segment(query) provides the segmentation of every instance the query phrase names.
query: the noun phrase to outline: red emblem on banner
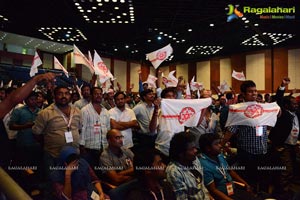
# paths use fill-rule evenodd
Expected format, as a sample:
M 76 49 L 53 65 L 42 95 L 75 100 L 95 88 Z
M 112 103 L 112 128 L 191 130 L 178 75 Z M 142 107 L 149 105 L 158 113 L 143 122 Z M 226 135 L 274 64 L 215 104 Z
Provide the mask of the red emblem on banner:
M 178 119 L 179 123 L 182 124 L 189 119 L 196 113 L 194 109 L 190 107 L 184 107 L 179 114 Z
M 167 54 L 167 52 L 165 51 L 159 51 L 156 56 L 157 59 L 160 60 L 164 60 L 166 58 Z
M 246 109 L 244 113 L 245 116 L 249 118 L 256 118 L 262 115 L 264 111 L 262 107 L 263 106 L 257 105 L 259 104 L 255 104 L 253 105 L 249 105 Z
M 98 62 L 97 64 L 98 68 L 104 72 L 106 75 L 108 72 L 108 70 L 106 66 L 103 62 Z

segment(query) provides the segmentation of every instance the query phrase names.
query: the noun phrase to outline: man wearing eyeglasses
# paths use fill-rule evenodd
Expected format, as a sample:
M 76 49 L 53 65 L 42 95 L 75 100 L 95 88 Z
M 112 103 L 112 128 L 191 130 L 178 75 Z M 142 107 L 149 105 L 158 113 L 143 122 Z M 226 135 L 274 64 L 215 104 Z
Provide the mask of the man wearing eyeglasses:
M 101 168 L 105 175 L 106 180 L 110 183 L 117 186 L 121 184 L 125 183 L 133 179 L 134 170 L 132 162 L 134 156 L 133 152 L 129 149 L 123 147 L 123 141 L 124 137 L 119 130 L 115 129 L 111 129 L 107 134 L 108 147 L 103 151 L 100 157 L 100 162 Z

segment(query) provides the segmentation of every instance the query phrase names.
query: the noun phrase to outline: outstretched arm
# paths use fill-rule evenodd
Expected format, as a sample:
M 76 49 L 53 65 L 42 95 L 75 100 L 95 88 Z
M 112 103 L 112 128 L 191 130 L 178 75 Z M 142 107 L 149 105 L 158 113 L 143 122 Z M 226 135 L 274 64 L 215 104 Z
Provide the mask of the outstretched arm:
M 54 73 L 47 73 L 45 74 L 41 74 L 34 77 L 30 80 L 23 86 L 20 88 L 19 88 L 6 97 L 0 104 L 0 117 L 1 119 L 14 107 L 19 103 L 23 101 L 32 91 L 32 90 L 35 86 L 38 83 L 45 80 L 48 81 L 53 81 L 56 76 Z

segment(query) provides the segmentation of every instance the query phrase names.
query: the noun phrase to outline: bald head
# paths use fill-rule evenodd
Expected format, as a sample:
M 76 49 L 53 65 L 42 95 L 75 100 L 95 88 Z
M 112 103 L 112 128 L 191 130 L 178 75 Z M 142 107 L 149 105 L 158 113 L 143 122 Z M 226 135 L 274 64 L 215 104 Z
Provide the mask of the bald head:
M 124 137 L 119 130 L 115 129 L 112 129 L 107 132 L 107 140 L 110 148 L 116 148 L 118 149 L 123 146 L 123 139 Z
M 119 130 L 115 129 L 112 129 L 108 131 L 106 137 L 108 141 L 109 139 L 121 134 Z

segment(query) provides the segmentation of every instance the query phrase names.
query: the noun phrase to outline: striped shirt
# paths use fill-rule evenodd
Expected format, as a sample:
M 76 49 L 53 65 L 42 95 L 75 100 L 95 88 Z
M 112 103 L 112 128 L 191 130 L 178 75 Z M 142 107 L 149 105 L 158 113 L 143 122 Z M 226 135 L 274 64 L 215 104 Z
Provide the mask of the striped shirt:
M 83 124 L 82 131 L 80 141 L 80 145 L 82 145 L 86 148 L 98 150 L 100 150 L 103 146 L 104 148 L 108 146 L 106 138 L 106 133 L 107 135 L 108 130 L 110 130 L 110 117 L 108 112 L 103 106 L 100 115 L 97 112 L 94 108 L 92 104 L 93 103 L 90 103 L 81 109 L 82 119 L 82 126 Z M 100 133 L 95 133 L 95 125 L 99 125 L 100 127 Z
M 267 142 L 268 138 L 267 133 L 267 126 L 262 126 L 263 130 L 262 129 L 263 132 L 261 136 L 257 136 L 256 133 L 256 127 L 247 126 L 241 125 L 236 125 L 234 126 L 229 126 L 227 127 L 228 131 L 234 134 L 237 134 L 237 145 L 238 149 L 241 149 L 251 154 L 256 154 L 254 155 L 262 154 L 266 154 L 267 152 Z

